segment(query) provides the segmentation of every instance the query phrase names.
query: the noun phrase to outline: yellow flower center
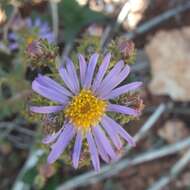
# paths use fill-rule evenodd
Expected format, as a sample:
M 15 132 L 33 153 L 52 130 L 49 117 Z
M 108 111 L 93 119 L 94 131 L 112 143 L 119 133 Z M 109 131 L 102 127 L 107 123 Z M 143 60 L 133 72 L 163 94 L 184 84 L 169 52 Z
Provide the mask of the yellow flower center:
M 29 45 L 35 40 L 38 38 L 34 35 L 31 35 L 26 38 L 26 43 Z
M 34 38 L 32 37 L 28 37 L 26 41 L 28 43 L 26 44 L 31 44 L 33 42 Z
M 66 107 L 65 111 L 65 115 L 75 126 L 80 128 L 87 129 L 92 126 L 97 125 L 101 118 L 105 112 L 107 106 L 107 102 L 104 101 L 98 98 L 93 95 L 92 91 L 83 89 L 78 95 L 73 97 L 70 104 Z

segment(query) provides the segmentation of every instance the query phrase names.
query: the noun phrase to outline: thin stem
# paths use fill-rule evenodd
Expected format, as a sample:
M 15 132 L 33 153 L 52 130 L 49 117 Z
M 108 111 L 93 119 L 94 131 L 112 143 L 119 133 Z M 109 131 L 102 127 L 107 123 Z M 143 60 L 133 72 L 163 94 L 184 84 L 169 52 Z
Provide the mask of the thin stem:
M 169 172 L 168 175 L 166 175 L 162 177 L 157 181 L 150 187 L 146 190 L 159 190 L 163 189 L 163 187 L 170 183 L 173 180 L 180 174 L 183 169 L 185 169 L 185 168 L 190 161 L 190 149 L 184 154 L 185 155 L 181 157 L 173 166 Z
M 23 178 L 27 171 L 34 167 L 37 163 L 39 159 L 44 153 L 41 149 L 36 150 L 33 148 L 31 148 L 31 150 L 27 160 L 24 165 L 16 179 L 16 180 L 12 188 L 12 190 L 23 190 L 30 189 L 28 185 L 29 184 L 26 184 L 23 180 Z
M 102 37 L 100 47 L 103 49 L 106 45 L 106 43 L 113 33 L 114 32 L 119 28 L 119 27 L 125 20 L 129 14 L 131 9 L 131 1 L 133 0 L 128 0 L 122 7 L 117 17 L 116 21 L 113 26 L 108 25 Z
M 54 0 L 49 0 L 51 9 L 52 19 L 53 26 L 53 30 L 55 37 L 56 42 L 58 38 L 59 25 L 58 10 L 58 5 L 57 7 L 58 2 Z

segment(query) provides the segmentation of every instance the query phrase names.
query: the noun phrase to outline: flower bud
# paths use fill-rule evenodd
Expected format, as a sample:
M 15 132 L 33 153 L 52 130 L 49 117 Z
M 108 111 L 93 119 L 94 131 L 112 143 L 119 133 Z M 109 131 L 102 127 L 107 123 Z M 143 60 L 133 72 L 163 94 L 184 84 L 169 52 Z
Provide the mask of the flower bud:
M 36 40 L 35 40 L 30 43 L 29 44 L 27 48 L 27 53 L 29 57 L 35 59 L 33 58 L 37 58 L 41 56 L 43 52 L 42 49 L 41 45 L 40 47 L 40 42 Z

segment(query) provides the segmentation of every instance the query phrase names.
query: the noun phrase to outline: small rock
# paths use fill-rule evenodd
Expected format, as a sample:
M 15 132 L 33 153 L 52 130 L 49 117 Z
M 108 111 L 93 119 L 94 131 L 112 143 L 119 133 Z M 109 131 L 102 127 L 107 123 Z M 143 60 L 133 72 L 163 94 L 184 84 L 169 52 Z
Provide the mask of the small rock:
M 150 60 L 150 64 L 152 72 L 152 80 L 149 86 L 151 92 L 156 95 L 169 95 L 173 100 L 182 101 L 189 101 L 190 99 L 190 52 L 190 27 L 184 27 L 183 29 L 179 30 L 165 31 L 161 31 L 157 33 L 146 47 L 145 49 L 147 53 Z
M 185 138 L 189 137 L 190 133 L 190 132 L 183 121 L 175 119 L 176 120 L 171 120 L 167 121 L 163 127 L 158 131 L 159 136 L 161 137 L 169 143 L 172 144 L 177 142 Z

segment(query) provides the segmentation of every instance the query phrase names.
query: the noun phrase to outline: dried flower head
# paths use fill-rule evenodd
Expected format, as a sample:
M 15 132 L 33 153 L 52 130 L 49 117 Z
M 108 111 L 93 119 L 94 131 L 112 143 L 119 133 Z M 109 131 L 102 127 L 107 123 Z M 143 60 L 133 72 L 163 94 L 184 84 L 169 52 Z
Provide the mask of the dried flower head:
M 51 43 L 50 43 L 46 40 L 41 39 L 37 40 L 33 40 L 26 48 L 25 55 L 27 60 L 31 66 L 39 67 L 43 65 L 46 66 L 47 64 L 50 68 L 53 65 L 58 53 L 58 48 L 55 44 Z
M 118 42 L 118 47 L 124 58 L 128 58 L 132 56 L 135 50 L 135 47 L 133 42 L 125 39 L 119 39 Z

